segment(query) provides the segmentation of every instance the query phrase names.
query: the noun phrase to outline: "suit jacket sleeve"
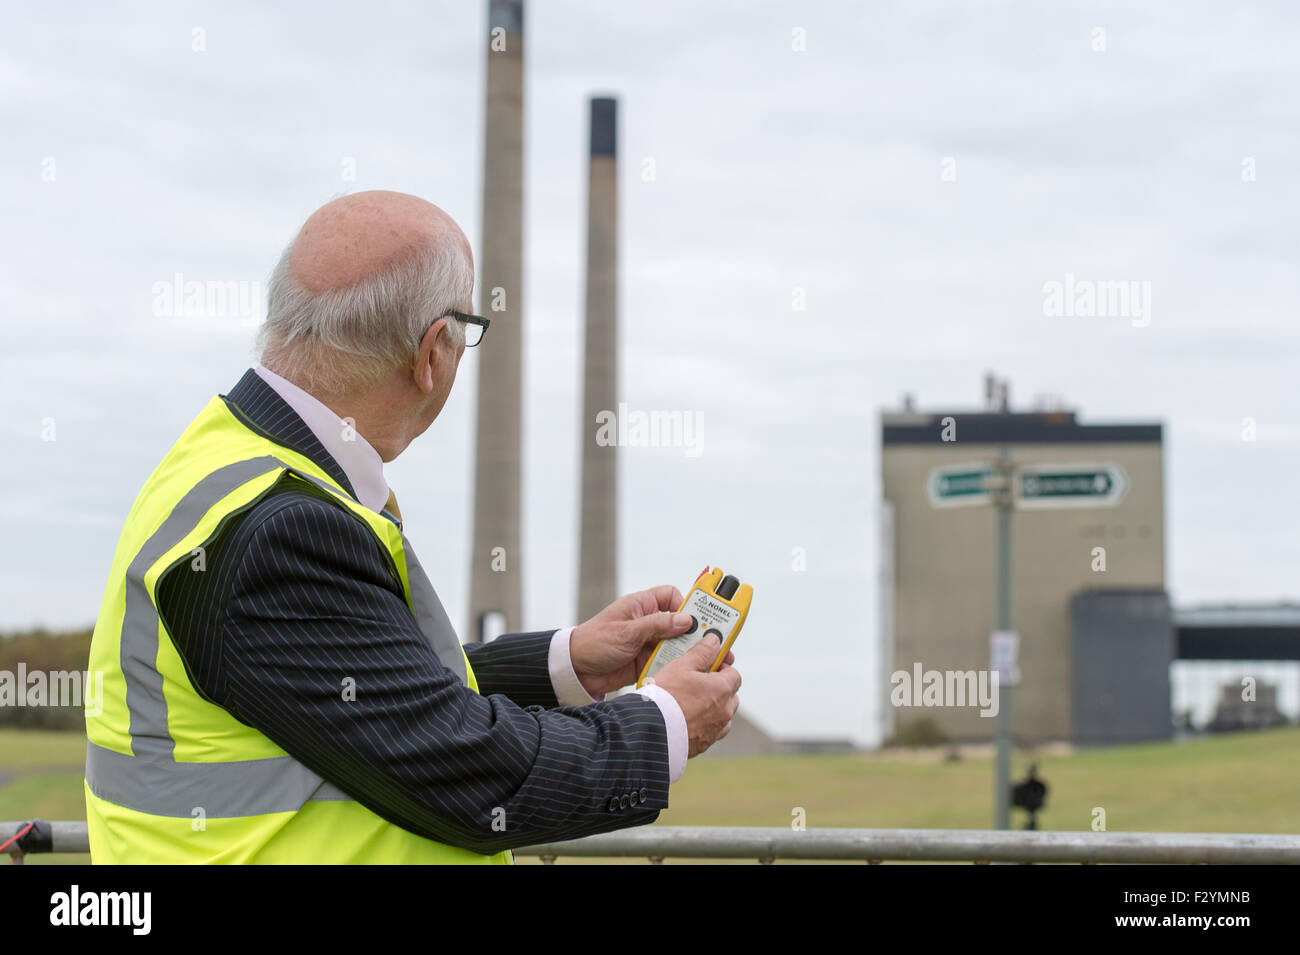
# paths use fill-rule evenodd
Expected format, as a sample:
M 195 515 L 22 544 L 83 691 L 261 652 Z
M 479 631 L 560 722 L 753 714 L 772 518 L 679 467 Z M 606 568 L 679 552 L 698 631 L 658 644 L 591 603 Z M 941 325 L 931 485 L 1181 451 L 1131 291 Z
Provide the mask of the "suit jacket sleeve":
M 556 631 L 548 630 L 537 632 L 503 635 L 487 644 L 469 644 L 464 647 L 475 674 L 480 693 L 486 696 L 499 693 L 507 696 L 519 706 L 541 706 L 549 709 L 559 705 L 549 671 L 549 654 L 551 641 Z
M 504 695 L 476 695 L 439 661 L 412 616 L 377 540 L 359 521 L 334 505 L 304 494 L 278 494 L 259 504 L 247 517 L 221 558 L 216 602 L 219 626 L 197 647 L 192 627 L 178 642 L 195 686 L 241 721 L 260 730 L 299 761 L 388 821 L 428 838 L 484 853 L 650 823 L 668 804 L 669 767 L 666 728 L 656 703 L 634 695 L 594 704 L 528 712 Z M 516 648 L 522 661 L 537 658 L 540 639 L 513 641 L 484 659 L 489 684 L 508 668 Z M 202 603 L 173 593 L 171 599 L 178 622 L 189 616 L 177 607 Z

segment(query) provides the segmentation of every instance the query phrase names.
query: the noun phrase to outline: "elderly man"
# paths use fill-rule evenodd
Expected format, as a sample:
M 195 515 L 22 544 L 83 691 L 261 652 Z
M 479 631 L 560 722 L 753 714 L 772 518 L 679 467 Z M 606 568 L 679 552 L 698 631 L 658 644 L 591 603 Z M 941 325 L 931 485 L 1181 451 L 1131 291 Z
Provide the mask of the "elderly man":
M 449 216 L 420 198 L 389 192 L 366 192 L 330 202 L 308 219 L 272 274 L 260 365 L 207 405 L 149 477 L 131 509 L 119 542 L 92 644 L 90 667 L 106 673 L 102 713 L 87 716 L 86 801 L 94 862 L 510 862 L 512 848 L 653 822 L 686 762 L 728 732 L 741 680 L 730 657 L 717 673 L 707 672 L 718 643 L 703 643 L 659 672 L 655 684 L 607 702 L 604 694 L 631 682 L 657 640 L 684 634 L 690 618 L 672 612 L 682 597 L 671 585 L 629 595 L 575 628 L 510 635 L 464 651 L 403 530 L 400 511 L 381 468 L 428 428 L 447 401 L 470 329 L 476 343 L 485 323 L 469 314 L 474 276 L 469 243 Z

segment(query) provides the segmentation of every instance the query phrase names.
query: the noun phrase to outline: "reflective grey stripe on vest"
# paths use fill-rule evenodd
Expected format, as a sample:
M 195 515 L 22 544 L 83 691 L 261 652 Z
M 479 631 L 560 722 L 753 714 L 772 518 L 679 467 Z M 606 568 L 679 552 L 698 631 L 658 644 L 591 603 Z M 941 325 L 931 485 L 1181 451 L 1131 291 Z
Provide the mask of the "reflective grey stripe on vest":
M 124 676 L 133 756 L 115 752 L 87 741 L 86 779 L 91 790 L 99 797 L 134 810 L 164 816 L 191 818 L 197 808 L 211 818 L 233 817 L 299 810 L 307 801 L 350 800 L 349 796 L 290 756 L 251 760 L 197 763 L 175 761 L 161 674 L 157 667 L 159 619 L 144 579 L 149 569 L 191 532 L 216 503 L 244 484 L 272 470 L 283 468 L 341 498 L 339 489 L 271 455 L 229 464 L 206 476 L 186 494 L 132 560 L 126 575 L 125 607 L 119 659 Z M 403 536 L 414 616 L 441 662 L 466 682 L 465 660 L 457 636 L 429 580 Z
M 297 810 L 308 800 L 347 800 L 351 798 L 292 758 L 286 757 L 218 763 L 177 763 L 174 758 L 175 743 L 170 734 L 162 676 L 156 665 L 159 644 L 157 611 L 145 584 L 145 574 L 162 556 L 187 537 L 217 502 L 249 481 L 285 465 L 277 458 L 265 456 L 230 464 L 206 476 L 184 496 L 133 559 L 126 573 L 125 607 L 120 644 L 120 663 L 124 676 L 133 756 L 119 753 L 87 741 L 86 782 L 96 795 L 116 804 L 157 815 L 191 817 L 197 808 L 214 818 Z
M 156 609 L 144 581 L 145 574 L 159 559 L 193 531 L 200 521 L 217 502 L 247 482 L 269 471 L 282 467 L 282 462 L 270 455 L 226 465 L 206 476 L 180 500 L 132 561 L 126 573 L 125 609 L 120 644 L 120 664 L 124 675 L 132 751 L 135 755 L 173 759 L 174 743 L 169 732 L 162 676 L 157 667 L 159 621 Z
M 201 809 L 204 816 L 214 818 L 249 816 L 300 810 L 307 801 L 346 801 L 352 798 L 289 756 L 252 760 L 205 763 L 178 762 L 157 758 L 128 756 L 87 742 L 86 779 L 93 793 L 111 803 L 154 815 L 191 818 Z

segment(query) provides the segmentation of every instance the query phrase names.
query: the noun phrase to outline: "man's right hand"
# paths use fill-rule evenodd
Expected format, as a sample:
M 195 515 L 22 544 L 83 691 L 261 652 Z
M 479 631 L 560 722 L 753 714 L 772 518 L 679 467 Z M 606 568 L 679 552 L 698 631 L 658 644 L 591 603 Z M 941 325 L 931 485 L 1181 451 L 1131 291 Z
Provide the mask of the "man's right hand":
M 680 657 L 665 665 L 653 678 L 653 682 L 669 692 L 680 707 L 687 725 L 689 741 L 688 759 L 702 753 L 730 731 L 732 719 L 739 705 L 737 692 L 741 684 L 740 673 L 728 663 L 735 658 L 730 654 L 717 672 L 707 672 L 721 647 L 717 638 L 709 635 Z

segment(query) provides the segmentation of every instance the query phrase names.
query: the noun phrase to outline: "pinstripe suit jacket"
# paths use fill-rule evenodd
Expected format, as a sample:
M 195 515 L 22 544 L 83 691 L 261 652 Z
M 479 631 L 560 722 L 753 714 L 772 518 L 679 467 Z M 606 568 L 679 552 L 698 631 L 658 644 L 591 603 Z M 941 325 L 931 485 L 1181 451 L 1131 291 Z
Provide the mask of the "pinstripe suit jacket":
M 466 648 L 481 691 L 476 695 L 440 662 L 411 613 L 374 535 L 317 491 L 296 485 L 279 490 L 223 528 L 207 548 L 206 569 L 201 574 L 182 561 L 159 584 L 159 612 L 200 694 L 263 733 L 296 759 L 391 823 L 434 840 L 484 853 L 650 823 L 668 803 L 669 767 L 666 729 L 658 705 L 635 694 L 580 707 L 559 707 L 548 674 L 548 650 L 554 630 L 510 635 Z M 308 456 L 352 494 L 345 474 L 299 416 L 251 369 L 223 399 L 273 440 Z M 355 681 L 355 700 L 342 699 L 346 679 Z

